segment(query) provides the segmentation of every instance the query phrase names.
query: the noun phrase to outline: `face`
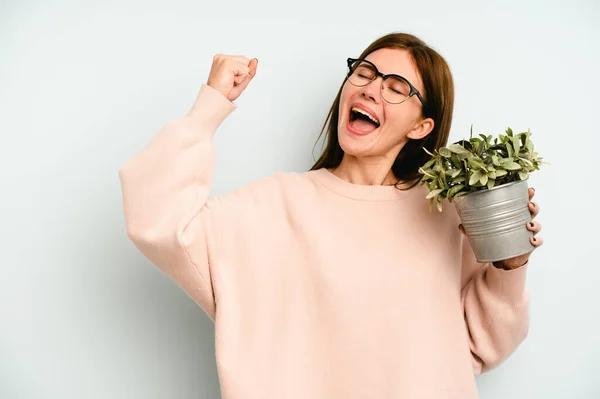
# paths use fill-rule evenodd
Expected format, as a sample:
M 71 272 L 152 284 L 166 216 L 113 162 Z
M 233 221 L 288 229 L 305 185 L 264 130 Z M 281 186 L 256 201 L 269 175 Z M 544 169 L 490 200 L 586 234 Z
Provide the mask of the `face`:
M 433 120 L 422 118 L 422 106 L 416 94 L 399 104 L 392 104 L 385 101 L 382 97 L 381 87 L 382 77 L 378 78 L 365 86 L 357 87 L 346 81 L 342 89 L 340 101 L 338 128 L 338 140 L 346 156 L 379 159 L 395 159 L 403 146 L 410 139 L 419 139 L 426 136 L 433 128 Z M 382 74 L 397 74 L 407 79 L 420 93 L 424 94 L 422 81 L 415 65 L 408 51 L 397 49 L 380 49 L 368 55 L 365 59 L 373 63 Z M 369 122 L 367 118 L 356 113 L 361 112 L 367 112 L 376 123 Z

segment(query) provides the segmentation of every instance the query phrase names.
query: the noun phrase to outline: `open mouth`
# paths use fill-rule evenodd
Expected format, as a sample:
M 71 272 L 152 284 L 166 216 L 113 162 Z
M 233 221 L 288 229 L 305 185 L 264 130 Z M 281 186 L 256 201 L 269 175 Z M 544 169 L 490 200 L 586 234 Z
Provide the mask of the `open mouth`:
M 364 110 L 357 107 L 352 107 L 350 111 L 349 123 L 352 128 L 362 133 L 368 133 L 373 131 L 380 126 L 380 121 L 374 116 Z

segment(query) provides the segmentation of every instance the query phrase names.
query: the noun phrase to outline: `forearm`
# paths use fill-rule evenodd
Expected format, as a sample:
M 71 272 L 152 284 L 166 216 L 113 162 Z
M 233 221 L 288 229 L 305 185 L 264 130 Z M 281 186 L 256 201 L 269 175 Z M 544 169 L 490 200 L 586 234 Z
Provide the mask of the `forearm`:
M 466 324 L 469 335 L 470 348 L 473 355 L 474 369 L 476 374 L 492 369 L 504 361 L 520 345 L 527 335 L 529 327 L 529 301 L 525 286 L 526 273 L 527 265 L 511 270 L 503 270 L 488 264 L 480 269 L 463 289 L 462 300 Z

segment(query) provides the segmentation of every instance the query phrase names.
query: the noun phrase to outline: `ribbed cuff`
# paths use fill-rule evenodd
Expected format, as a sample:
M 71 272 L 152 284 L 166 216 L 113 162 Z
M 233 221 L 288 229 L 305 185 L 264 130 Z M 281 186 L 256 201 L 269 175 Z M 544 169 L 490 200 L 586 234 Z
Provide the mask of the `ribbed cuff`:
M 208 85 L 203 84 L 192 107 L 185 118 L 192 122 L 192 126 L 197 126 L 204 131 L 209 131 L 214 132 L 225 119 L 232 112 L 238 107 L 218 91 Z
M 507 270 L 499 269 L 490 264 L 486 274 L 486 282 L 490 291 L 503 302 L 515 305 L 518 305 L 524 302 L 526 298 L 526 292 L 525 287 L 528 262 L 524 265 L 512 270 Z

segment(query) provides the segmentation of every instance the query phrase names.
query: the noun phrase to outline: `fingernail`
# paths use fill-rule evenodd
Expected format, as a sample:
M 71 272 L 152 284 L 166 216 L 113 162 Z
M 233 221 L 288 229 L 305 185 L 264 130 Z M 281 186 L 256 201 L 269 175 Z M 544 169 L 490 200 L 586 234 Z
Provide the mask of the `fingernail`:
M 533 222 L 529 222 L 530 226 L 533 228 L 534 227 L 534 223 Z
M 535 193 L 535 188 L 532 187 L 532 189 Z
M 533 236 L 533 241 L 536 242 L 536 238 L 534 237 Z

